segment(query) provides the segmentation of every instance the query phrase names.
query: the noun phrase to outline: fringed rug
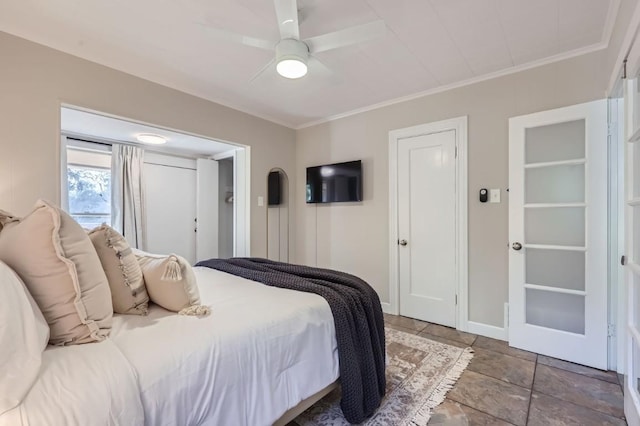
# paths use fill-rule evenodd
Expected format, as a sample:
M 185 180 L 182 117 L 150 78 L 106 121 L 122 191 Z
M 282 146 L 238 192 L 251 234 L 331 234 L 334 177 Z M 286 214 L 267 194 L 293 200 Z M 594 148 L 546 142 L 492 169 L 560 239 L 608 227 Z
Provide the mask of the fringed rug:
M 434 408 L 444 401 L 446 394 L 455 384 L 473 357 L 472 348 L 460 348 L 433 341 L 423 337 L 406 333 L 385 327 L 387 354 L 387 365 L 386 374 L 387 382 L 386 395 L 376 413 L 362 425 L 370 426 L 377 425 L 383 426 L 395 425 L 419 426 L 426 425 Z M 344 419 L 339 405 L 340 391 L 338 388 L 295 419 L 294 423 L 303 426 L 345 426 L 350 424 Z

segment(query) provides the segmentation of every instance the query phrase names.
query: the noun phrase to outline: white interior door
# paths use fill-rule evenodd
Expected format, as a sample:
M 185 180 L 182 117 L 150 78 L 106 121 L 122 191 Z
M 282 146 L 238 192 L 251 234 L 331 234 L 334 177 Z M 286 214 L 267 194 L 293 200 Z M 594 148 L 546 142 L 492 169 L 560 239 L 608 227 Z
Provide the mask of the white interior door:
M 151 156 L 146 153 L 144 169 L 147 235 L 147 243 L 146 250 L 153 253 L 164 254 L 174 253 L 184 257 L 191 263 L 196 261 L 196 175 L 195 164 L 189 167 L 179 166 L 170 166 L 165 164 L 146 162 L 153 161 Z
M 509 344 L 515 347 L 602 369 L 607 369 L 607 103 L 603 100 L 509 119 L 509 239 Z
M 455 129 L 440 132 L 405 138 L 398 140 L 398 209 L 400 314 L 406 316 L 453 327 L 456 325 L 456 313 L 455 300 L 457 288 L 456 269 L 456 169 L 455 165 L 456 139 Z
M 625 82 L 625 106 L 626 116 L 625 123 L 627 143 L 625 145 L 625 246 L 625 280 L 628 300 L 627 311 L 626 349 L 625 400 L 625 414 L 628 424 L 634 426 L 640 425 L 640 130 L 640 90 L 636 71 L 635 77 Z
M 250 220 L 251 216 L 250 191 L 250 172 L 251 168 L 250 157 L 250 147 L 244 147 L 233 152 L 234 166 L 234 200 L 233 204 L 234 228 L 233 234 L 234 246 L 233 255 L 236 257 L 246 257 L 250 256 Z
M 197 169 L 196 167 L 197 181 L 197 217 L 196 248 L 196 261 L 205 260 L 218 257 L 218 247 L 219 239 L 218 235 L 219 219 L 219 212 L 218 208 L 219 196 L 219 186 L 218 182 L 219 178 L 218 162 L 210 159 L 197 159 Z

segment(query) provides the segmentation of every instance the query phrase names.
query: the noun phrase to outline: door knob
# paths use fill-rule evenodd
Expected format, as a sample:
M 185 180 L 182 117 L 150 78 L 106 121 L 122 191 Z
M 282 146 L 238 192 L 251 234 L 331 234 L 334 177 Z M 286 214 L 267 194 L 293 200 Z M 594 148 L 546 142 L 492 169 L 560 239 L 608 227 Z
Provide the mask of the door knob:
M 403 239 L 399 241 L 399 245 L 404 246 L 405 246 L 409 243 L 405 240 Z
M 514 250 L 518 251 L 522 249 L 522 244 L 518 242 L 514 242 L 512 245 L 513 250 Z

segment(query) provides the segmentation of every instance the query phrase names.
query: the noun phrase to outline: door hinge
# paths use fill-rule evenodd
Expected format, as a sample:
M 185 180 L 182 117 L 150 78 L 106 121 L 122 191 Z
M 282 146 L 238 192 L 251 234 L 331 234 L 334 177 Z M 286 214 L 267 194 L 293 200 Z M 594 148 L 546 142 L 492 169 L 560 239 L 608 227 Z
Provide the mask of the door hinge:
M 458 296 L 456 293 L 455 298 L 455 305 L 458 305 Z
M 620 262 L 622 266 L 626 265 L 626 256 L 624 255 L 622 255 L 620 261 Z
M 457 158 L 458 154 L 458 148 L 459 147 L 455 146 L 455 157 L 453 158 Z
M 614 337 L 616 334 L 616 328 L 615 324 L 608 324 L 607 331 L 607 336 L 610 337 Z

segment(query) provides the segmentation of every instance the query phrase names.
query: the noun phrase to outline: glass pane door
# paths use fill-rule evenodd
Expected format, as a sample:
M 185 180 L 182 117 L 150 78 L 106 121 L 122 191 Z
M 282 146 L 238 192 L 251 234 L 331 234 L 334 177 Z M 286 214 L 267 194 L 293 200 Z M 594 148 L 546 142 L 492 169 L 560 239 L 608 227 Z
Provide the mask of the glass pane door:
M 585 197 L 585 169 L 586 165 L 585 132 L 585 120 L 581 119 L 525 129 L 524 216 L 525 235 L 524 239 L 526 324 L 534 325 L 583 335 L 585 331 L 585 221 L 586 208 Z
M 596 101 L 512 118 L 509 123 L 510 143 L 509 152 L 509 342 L 512 346 L 599 368 L 607 368 L 607 101 Z
M 625 100 L 628 116 L 626 123 L 627 142 L 625 148 L 626 173 L 625 184 L 625 240 L 627 262 L 625 267 L 628 296 L 627 371 L 625 389 L 625 413 L 630 420 L 637 419 L 640 408 L 640 129 L 640 97 L 638 91 L 638 79 L 634 78 L 626 82 L 625 93 Z

